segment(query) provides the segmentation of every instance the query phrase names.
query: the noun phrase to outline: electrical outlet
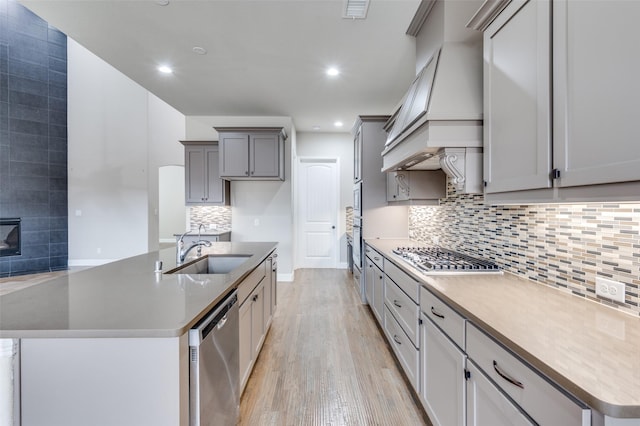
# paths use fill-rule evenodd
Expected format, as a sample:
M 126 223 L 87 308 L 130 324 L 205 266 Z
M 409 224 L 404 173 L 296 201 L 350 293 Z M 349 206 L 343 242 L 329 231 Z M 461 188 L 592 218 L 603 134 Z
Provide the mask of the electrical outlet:
M 209 225 L 209 229 L 212 230 L 216 230 L 217 228 L 217 224 L 211 223 Z
M 260 221 L 257 217 L 255 220 L 254 218 L 254 226 L 260 226 Z
M 615 281 L 600 277 L 596 277 L 596 295 L 599 296 L 623 303 L 625 302 L 625 284 L 620 282 Z

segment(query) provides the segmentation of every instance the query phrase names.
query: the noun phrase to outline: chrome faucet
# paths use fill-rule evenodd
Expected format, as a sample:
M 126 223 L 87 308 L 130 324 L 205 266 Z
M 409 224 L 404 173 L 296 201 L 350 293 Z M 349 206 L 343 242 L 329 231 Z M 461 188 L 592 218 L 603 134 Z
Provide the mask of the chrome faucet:
M 212 242 L 204 240 L 200 240 L 195 242 L 189 247 L 185 250 L 181 250 L 179 253 L 179 264 L 183 263 L 185 258 L 192 249 L 197 248 L 197 256 L 200 257 L 202 253 L 201 248 L 203 246 L 210 247 Z
M 184 249 L 184 244 L 183 237 L 191 232 L 190 230 L 182 234 L 179 239 L 177 243 L 176 254 L 176 261 L 177 265 L 181 265 L 188 254 L 193 248 L 197 248 L 197 257 L 201 256 L 202 252 L 201 250 L 202 246 L 209 247 L 212 245 L 210 241 L 202 240 L 200 230 L 205 225 L 201 224 L 198 230 L 198 240 L 186 249 Z

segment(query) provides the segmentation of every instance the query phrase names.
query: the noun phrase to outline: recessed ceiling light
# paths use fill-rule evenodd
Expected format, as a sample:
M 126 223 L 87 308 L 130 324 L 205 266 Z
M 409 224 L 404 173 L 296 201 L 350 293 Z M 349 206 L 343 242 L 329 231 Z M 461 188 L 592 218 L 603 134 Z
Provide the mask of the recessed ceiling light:
M 334 126 L 337 127 L 342 127 L 343 125 L 344 124 L 340 121 L 336 121 L 335 123 L 334 121 Z
M 162 6 L 167 6 L 170 2 L 169 0 L 156 0 L 153 2 L 157 5 Z
M 314 126 L 311 128 L 315 131 L 316 131 L 320 130 L 320 126 L 316 126 L 318 125 Z
M 207 54 L 207 50 L 205 48 L 198 46 L 196 46 L 192 48 L 192 51 L 196 54 L 200 55 L 204 55 Z
M 169 74 L 173 73 L 173 69 L 168 66 L 164 65 L 158 67 L 158 71 L 165 74 Z
M 327 69 L 326 74 L 329 76 L 337 76 L 341 73 L 340 72 L 336 67 L 331 67 Z

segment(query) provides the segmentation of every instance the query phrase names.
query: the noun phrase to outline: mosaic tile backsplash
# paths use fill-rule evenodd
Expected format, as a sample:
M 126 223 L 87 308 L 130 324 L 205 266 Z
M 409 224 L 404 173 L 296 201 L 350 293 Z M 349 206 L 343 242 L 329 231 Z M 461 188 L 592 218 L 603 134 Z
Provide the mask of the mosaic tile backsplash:
M 640 204 L 609 203 L 593 204 L 540 204 L 524 206 L 486 206 L 482 195 L 456 194 L 454 188 L 449 184 L 448 198 L 442 199 L 440 206 L 413 206 L 409 208 L 409 236 L 414 240 L 430 244 L 436 244 L 471 255 L 494 260 L 507 271 L 524 276 L 531 280 L 569 291 L 575 294 L 625 311 L 634 315 L 640 315 L 639 299 L 640 271 Z M 625 303 L 622 304 L 595 297 L 595 279 L 596 275 L 626 283 Z
M 191 231 L 197 232 L 199 225 L 204 224 L 206 229 L 210 230 L 209 224 L 214 224 L 217 226 L 216 231 L 224 232 L 231 231 L 232 217 L 230 206 L 194 206 L 190 208 L 190 221 Z

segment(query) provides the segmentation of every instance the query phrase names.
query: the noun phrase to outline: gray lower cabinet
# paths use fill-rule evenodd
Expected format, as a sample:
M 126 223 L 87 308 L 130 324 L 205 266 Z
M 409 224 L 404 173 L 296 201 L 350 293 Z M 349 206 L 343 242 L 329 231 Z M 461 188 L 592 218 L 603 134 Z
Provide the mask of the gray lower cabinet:
M 229 205 L 230 201 L 230 189 L 229 182 L 221 179 L 219 167 L 219 148 L 217 142 L 213 141 L 184 141 L 180 142 L 185 146 L 185 205 Z
M 419 330 L 419 308 L 418 303 L 419 283 L 393 264 L 385 260 L 384 265 L 385 275 L 384 280 L 383 326 L 389 342 L 405 372 L 415 392 L 419 394 L 421 385 L 420 381 L 419 354 L 420 347 Z
M 591 412 L 589 408 L 550 383 L 539 374 L 473 324 L 467 321 L 466 334 L 466 350 L 468 358 L 522 411 L 539 425 L 591 426 Z M 470 373 L 470 379 L 473 379 L 473 373 Z
M 239 354 L 240 388 L 243 391 L 250 376 L 263 343 L 270 324 L 270 318 L 267 312 L 271 311 L 270 303 L 272 299 L 271 274 L 267 269 L 267 263 L 266 259 L 246 277 L 238 287 L 238 299 L 240 303 L 239 312 Z
M 434 426 L 459 426 L 554 425 L 591 426 L 592 414 L 590 408 L 550 381 L 460 314 L 427 286 L 417 281 L 385 256 L 384 260 L 384 300 L 381 323 L 384 333 L 404 372 L 424 407 Z M 377 264 L 367 256 L 367 269 L 375 270 Z M 368 255 L 375 257 L 380 253 L 367 245 Z M 372 299 L 375 305 L 377 287 L 372 286 Z
M 634 119 L 640 109 L 640 81 L 637 77 L 637 70 L 640 66 L 640 56 L 627 53 L 638 49 L 636 44 L 640 31 L 635 23 L 640 19 L 640 2 L 626 1 L 513 0 L 487 27 L 484 33 L 484 173 L 486 199 L 491 202 L 630 200 L 637 201 L 640 181 L 640 130 Z M 594 22 L 599 31 L 593 31 Z
M 466 355 L 464 351 L 465 345 L 465 319 L 421 285 L 420 291 L 420 317 L 421 321 L 420 336 L 420 359 L 421 383 L 420 398 L 434 426 L 465 426 L 465 409 L 465 370 Z
M 216 128 L 219 134 L 220 154 L 219 164 L 221 177 L 227 180 L 284 180 L 284 142 L 287 136 L 283 128 Z
M 465 381 L 464 372 L 466 355 L 422 312 L 421 344 L 420 349 L 421 391 L 420 396 L 431 421 L 434 426 L 465 426 Z
M 527 416 L 510 400 L 477 368 L 473 362 L 467 361 L 467 369 L 469 376 L 466 387 L 467 393 L 467 406 L 466 408 L 467 416 L 466 426 L 531 426 L 536 424 Z

